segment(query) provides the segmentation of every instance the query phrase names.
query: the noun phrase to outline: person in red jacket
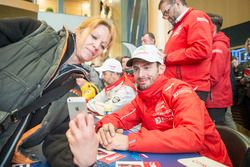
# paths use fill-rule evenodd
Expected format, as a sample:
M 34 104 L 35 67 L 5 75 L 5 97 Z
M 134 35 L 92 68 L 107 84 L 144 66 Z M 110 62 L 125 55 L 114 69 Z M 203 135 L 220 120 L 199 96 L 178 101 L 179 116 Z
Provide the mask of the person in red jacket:
M 167 69 L 165 72 L 165 76 L 176 78 L 184 81 L 188 83 L 193 87 L 200 98 L 204 101 L 206 101 L 208 94 L 210 90 L 210 75 L 211 53 L 212 49 L 213 29 L 213 25 L 209 17 L 204 12 L 187 7 L 187 4 L 185 0 L 161 0 L 158 7 L 161 11 L 163 15 L 163 19 L 167 19 L 173 26 L 172 33 L 165 46 L 164 52 L 165 54 L 165 62 Z
M 173 78 L 169 78 L 164 75 L 165 67 L 161 52 L 153 45 L 145 45 L 136 49 L 133 54 L 131 59 L 126 64 L 133 67 L 136 84 L 137 82 L 138 93 L 134 100 L 116 112 L 106 116 L 96 124 L 96 130 L 102 145 L 109 150 L 113 149 L 157 153 L 177 153 L 198 152 L 202 155 L 232 167 L 232 165 L 225 146 L 208 113 L 204 104 L 199 98 L 190 85 L 180 80 Z M 132 132 L 126 135 L 115 131 L 121 129 L 128 130 L 141 122 L 141 129 L 137 132 Z
M 227 110 L 228 109 L 226 108 L 231 106 L 233 102 L 232 92 L 232 88 L 230 78 L 230 69 L 231 65 L 230 54 L 230 43 L 229 39 L 224 33 L 220 31 L 223 21 L 222 17 L 218 15 L 210 13 L 211 14 L 208 14 L 212 21 L 213 22 L 215 31 L 213 41 L 212 57 L 210 75 L 211 89 L 209 98 L 207 98 L 206 104 L 209 114 L 213 121 L 217 124 L 225 125 L 225 114 Z

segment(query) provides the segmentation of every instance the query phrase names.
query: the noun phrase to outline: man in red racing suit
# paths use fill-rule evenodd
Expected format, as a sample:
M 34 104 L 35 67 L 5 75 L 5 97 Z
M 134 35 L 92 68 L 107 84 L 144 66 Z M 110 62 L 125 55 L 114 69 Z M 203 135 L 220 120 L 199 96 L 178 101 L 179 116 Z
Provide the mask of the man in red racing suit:
M 133 101 L 116 112 L 104 117 L 101 121 L 97 123 L 96 128 L 101 144 L 106 148 L 110 150 L 114 149 L 158 153 L 176 153 L 197 152 L 202 155 L 229 166 L 232 166 L 224 144 L 221 139 L 219 134 L 209 116 L 204 104 L 199 98 L 193 90 L 191 86 L 184 82 L 176 79 L 170 79 L 163 75 L 165 68 L 162 57 L 156 47 L 152 45 L 145 45 L 136 49 L 132 57 L 126 65 L 133 66 L 134 74 L 138 89 L 138 94 Z M 140 131 L 126 135 L 119 133 L 115 133 L 115 130 L 120 128 L 126 130 L 128 130 L 141 122 L 141 127 Z
M 210 73 L 211 57 L 213 34 L 213 25 L 208 15 L 202 11 L 196 10 L 187 6 L 186 0 L 161 0 L 159 4 L 159 9 L 163 15 L 163 19 L 165 19 L 173 25 L 173 31 L 166 44 L 164 49 L 166 70 L 165 74 L 167 77 L 176 78 L 184 81 L 188 83 L 193 87 L 200 98 L 205 102 L 208 96 L 210 88 Z

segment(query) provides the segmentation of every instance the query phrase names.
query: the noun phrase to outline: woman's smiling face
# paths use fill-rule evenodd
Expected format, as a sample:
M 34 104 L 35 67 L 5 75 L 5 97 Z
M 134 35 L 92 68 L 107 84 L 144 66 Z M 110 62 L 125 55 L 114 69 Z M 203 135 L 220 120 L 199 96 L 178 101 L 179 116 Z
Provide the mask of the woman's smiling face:
M 88 30 L 87 29 L 83 29 L 76 32 L 76 48 L 75 52 L 77 59 L 81 62 L 85 62 L 90 61 L 94 59 L 103 53 L 106 48 L 108 47 L 111 40 L 111 33 L 109 29 L 104 25 L 99 24 L 92 32 L 89 33 Z M 86 33 L 88 33 L 90 34 L 86 35 Z

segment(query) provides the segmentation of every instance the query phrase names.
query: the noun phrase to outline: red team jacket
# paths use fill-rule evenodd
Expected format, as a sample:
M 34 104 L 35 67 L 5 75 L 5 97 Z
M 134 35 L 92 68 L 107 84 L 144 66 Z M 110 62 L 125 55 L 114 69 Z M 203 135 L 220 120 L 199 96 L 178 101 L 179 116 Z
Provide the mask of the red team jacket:
M 202 11 L 194 10 L 190 8 L 181 19 L 181 20 L 174 25 L 173 31 L 170 37 L 165 46 L 164 52 L 166 55 L 165 59 L 166 69 L 165 73 L 167 77 L 180 79 L 190 84 L 191 86 L 199 91 L 210 91 L 210 81 L 209 83 L 210 75 L 211 53 L 212 47 L 213 29 L 213 25 L 208 16 Z
M 209 98 L 207 98 L 206 104 L 207 108 L 226 108 L 232 105 L 233 101 L 232 94 L 232 90 L 230 78 L 230 69 L 231 65 L 230 60 L 230 45 L 229 38 L 222 32 L 218 32 L 214 38 L 213 44 L 212 57 L 210 79 L 211 77 L 211 94 Z
M 142 126 L 140 131 L 136 133 L 132 133 L 128 135 L 129 143 L 129 151 L 160 153 L 175 153 L 196 152 L 227 165 L 232 166 L 224 144 L 221 139 L 216 129 L 214 124 L 211 120 L 205 107 L 204 104 L 189 85 L 177 79 L 169 79 L 164 76 L 160 76 L 157 81 L 144 91 L 138 91 L 138 94 L 133 101 L 116 112 L 106 116 L 95 126 L 97 131 L 103 124 L 112 123 L 117 128 L 121 128 L 127 130 L 142 122 Z

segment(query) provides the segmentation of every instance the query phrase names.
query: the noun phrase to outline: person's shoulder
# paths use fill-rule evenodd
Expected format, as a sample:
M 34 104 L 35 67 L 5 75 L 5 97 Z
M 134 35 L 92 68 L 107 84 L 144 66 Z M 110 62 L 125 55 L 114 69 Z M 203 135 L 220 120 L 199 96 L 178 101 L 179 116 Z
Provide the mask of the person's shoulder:
M 168 91 L 173 92 L 178 91 L 176 90 L 186 87 L 184 88 L 188 88 L 192 89 L 191 85 L 190 85 L 187 83 L 181 80 L 174 78 L 169 78 L 167 82 L 166 83 L 163 88 L 163 92 L 167 92 Z
M 34 18 L 30 17 L 23 16 L 21 17 L 17 17 L 9 18 L 5 18 L 0 20 L 2 22 L 8 22 L 19 23 L 23 24 L 27 22 L 27 23 L 38 22 L 42 22 Z
M 190 10 L 188 14 L 183 18 L 182 23 L 183 27 L 187 27 L 186 30 L 191 32 L 193 34 L 198 34 L 200 28 L 204 29 L 204 26 L 206 30 L 210 29 L 212 25 L 211 21 L 205 13 L 204 15 L 202 11 L 192 10 Z M 191 29 L 193 28 L 197 29 L 194 31 Z M 212 33 L 211 34 L 212 36 Z
M 195 21 L 202 22 L 211 23 L 211 22 L 208 15 L 204 12 L 200 10 L 192 9 L 191 10 L 188 16 L 189 18 L 194 20 Z
M 165 84 L 163 89 L 162 92 L 163 95 L 167 101 L 171 101 L 171 99 L 177 99 L 175 98 L 180 96 L 178 95 L 186 94 L 190 94 L 194 93 L 194 91 L 192 87 L 187 83 L 178 79 L 172 78 L 170 78 L 166 84 Z
M 133 95 L 133 97 L 136 93 L 136 89 L 134 85 L 134 84 L 123 83 L 121 86 L 122 87 L 117 88 L 117 91 L 114 92 L 120 92 L 118 93 L 124 95 L 122 96 Z
M 174 83 L 174 85 L 177 85 L 182 84 L 189 85 L 187 83 L 179 79 L 173 78 L 169 78 L 168 80 L 168 84 L 170 84 Z

